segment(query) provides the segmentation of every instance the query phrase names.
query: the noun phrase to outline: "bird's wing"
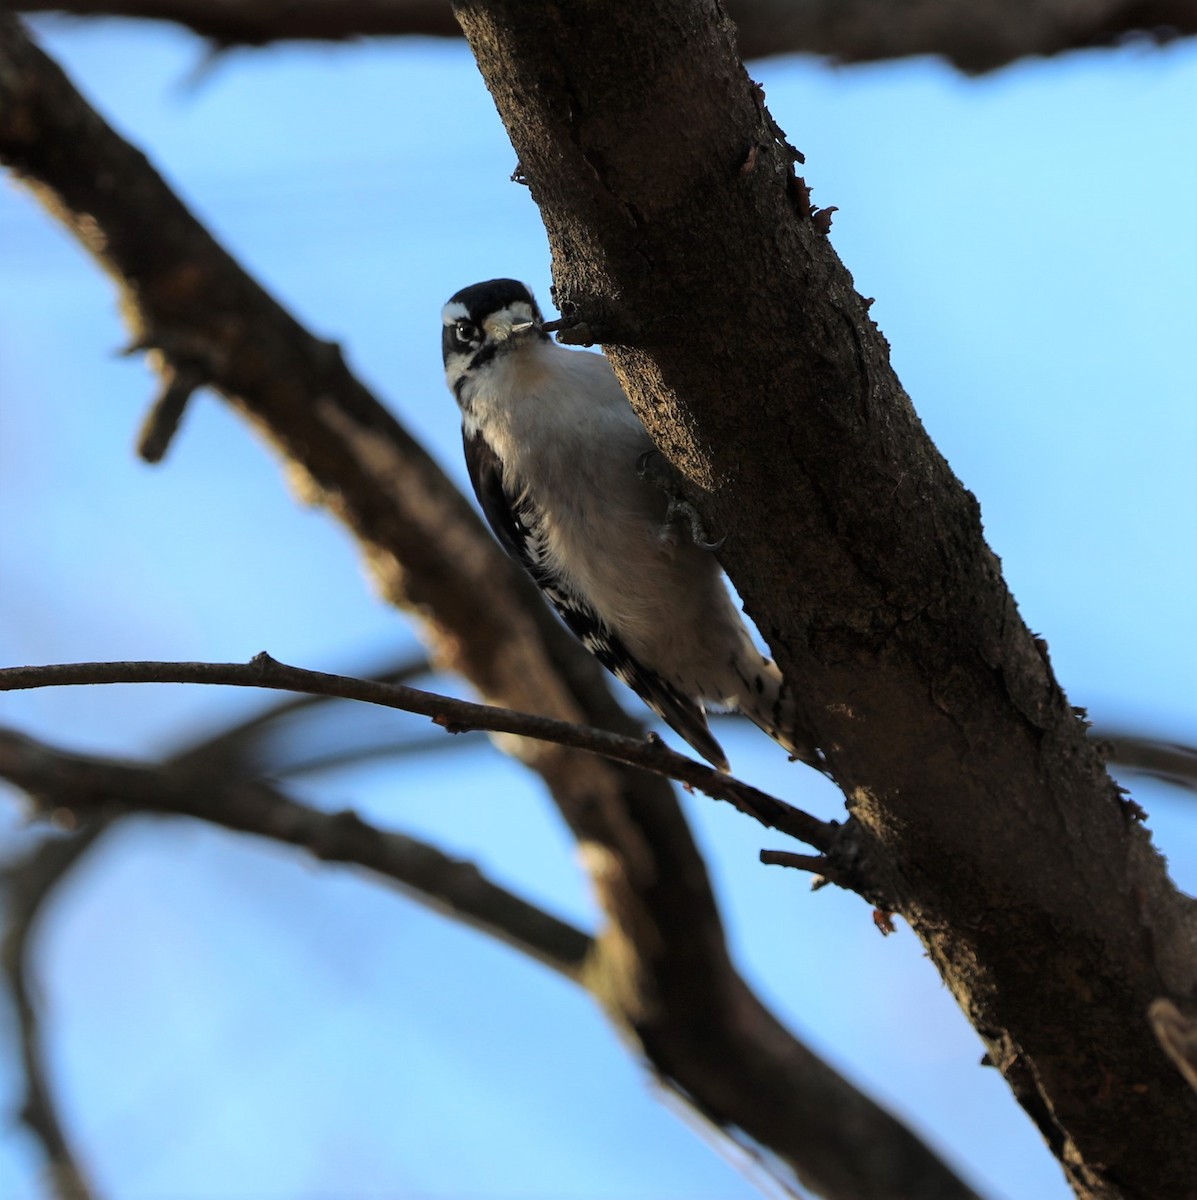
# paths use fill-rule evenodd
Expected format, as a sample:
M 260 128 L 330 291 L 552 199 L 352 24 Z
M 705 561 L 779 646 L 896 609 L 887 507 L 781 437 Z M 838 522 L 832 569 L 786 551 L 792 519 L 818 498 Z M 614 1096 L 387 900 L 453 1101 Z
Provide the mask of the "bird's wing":
M 527 570 L 569 628 L 604 667 L 627 685 L 705 759 L 721 770 L 728 770 L 726 755 L 710 732 L 703 708 L 635 658 L 618 635 L 604 623 L 591 604 L 558 574 L 544 550 L 535 503 L 524 488 L 517 488 L 514 500 L 503 484 L 503 462 L 479 430 L 464 436 L 465 456 L 470 479 L 486 519 L 505 550 Z
M 546 575 L 543 550 L 536 531 L 535 512 L 527 502 L 526 493 L 514 503 L 503 486 L 503 463 L 481 431 L 463 434 L 466 464 L 474 490 L 485 517 L 495 535 L 509 555 L 521 563 L 537 583 L 543 587 L 542 576 Z

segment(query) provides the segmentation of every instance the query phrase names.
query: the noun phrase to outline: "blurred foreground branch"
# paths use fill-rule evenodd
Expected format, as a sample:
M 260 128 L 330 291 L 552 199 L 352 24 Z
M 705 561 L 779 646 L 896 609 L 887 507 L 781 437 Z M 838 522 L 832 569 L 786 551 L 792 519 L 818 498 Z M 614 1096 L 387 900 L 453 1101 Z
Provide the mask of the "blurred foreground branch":
M 265 742 L 272 736 L 293 729 L 296 723 L 316 710 L 324 709 L 340 697 L 312 694 L 299 694 L 285 697 L 265 707 L 258 713 L 227 725 L 206 736 L 186 735 L 170 757 L 175 761 L 184 762 L 191 758 L 201 758 L 210 765 L 221 763 L 229 770 L 244 776 L 263 774 L 279 775 L 306 768 L 306 762 L 295 765 L 290 760 L 266 762 Z M 434 670 L 425 655 L 411 655 L 364 676 L 366 680 L 386 684 L 405 684 Z M 354 752 L 348 747 L 340 747 L 335 753 L 343 760 Z M 395 753 L 401 753 L 403 749 L 392 738 L 388 745 Z M 378 748 L 370 747 L 364 753 L 375 753 Z
M 1117 730 L 1093 729 L 1093 739 L 1107 747 L 1110 761 L 1130 772 L 1146 776 L 1191 791 L 1197 791 L 1197 747 Z
M 361 867 L 400 886 L 407 895 L 520 951 L 575 981 L 592 946 L 589 936 L 490 881 L 474 864 L 458 860 L 417 839 L 373 827 L 349 810 L 328 814 L 299 802 L 261 782 L 238 778 L 195 758 L 184 764 L 143 765 L 71 753 L 0 727 L 0 776 L 28 793 L 43 810 L 66 809 L 89 821 L 137 812 L 189 817 L 304 849 L 318 860 Z M 63 847 L 62 854 L 83 854 L 89 834 L 45 844 Z
M 108 828 L 105 821 L 95 821 L 85 830 L 71 836 L 50 836 L 39 842 L 28 854 L 5 863 L 0 872 L 0 893 L 3 897 L 6 924 L 0 950 L 5 981 L 15 1012 L 25 1095 L 19 1116 L 41 1146 L 47 1162 L 49 1190 L 56 1200 L 90 1200 L 94 1193 L 61 1122 L 53 1096 L 44 1047 L 45 1038 L 37 998 L 37 975 L 34 960 L 35 937 L 47 903 L 76 865 L 95 846 Z M 7 777 L 4 768 L 5 749 L 0 743 L 0 777 Z
M 1197 5 L 1191 0 L 1029 0 L 1013 5 L 996 0 L 924 0 L 920 3 L 885 0 L 730 0 L 726 7 L 737 26 L 739 48 L 745 59 L 796 53 L 817 54 L 843 63 L 937 54 L 968 73 L 990 70 L 1027 56 L 1053 55 L 1079 49 L 1115 45 L 1132 38 L 1161 41 L 1197 32 Z M 461 36 L 446 0 L 243 0 L 230 4 L 226 0 L 20 0 L 13 7 L 26 12 L 57 12 L 83 16 L 125 16 L 167 21 L 185 26 L 221 48 L 239 45 L 258 46 L 289 39 L 341 40 L 371 36 Z

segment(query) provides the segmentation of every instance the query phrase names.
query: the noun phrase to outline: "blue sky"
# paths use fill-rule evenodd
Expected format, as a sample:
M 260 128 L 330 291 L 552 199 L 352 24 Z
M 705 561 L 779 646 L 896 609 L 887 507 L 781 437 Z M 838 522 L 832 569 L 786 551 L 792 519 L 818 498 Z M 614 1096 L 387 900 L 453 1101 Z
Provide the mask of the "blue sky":
M 832 238 L 892 345 L 896 365 L 934 439 L 981 502 L 987 531 L 1029 625 L 1045 636 L 1068 694 L 1100 721 L 1197 741 L 1192 615 L 1197 584 L 1197 45 L 1132 47 L 1022 65 L 971 82 L 930 61 L 837 70 L 795 58 L 754 65 L 773 113 L 805 156 L 816 203 L 839 205 Z M 757 1192 L 668 1109 L 584 996 L 519 957 L 368 882 L 199 825 L 133 824 L 95 857 L 53 909 L 41 961 L 56 1080 L 83 1155 L 107 1196 L 124 1197 L 737 1198 Z M 440 378 L 439 305 L 462 285 L 498 274 L 524 277 L 547 302 L 550 263 L 528 192 L 508 181 L 515 158 L 464 46 L 426 41 L 235 52 L 203 72 L 200 44 L 170 28 L 40 22 L 43 40 L 102 112 L 152 159 L 228 248 L 317 334 L 342 341 L 351 364 L 462 483 L 456 412 Z M 124 339 L 110 285 L 20 190 L 0 186 L 0 654 L 9 663 L 120 658 L 243 659 L 261 649 L 305 666 L 361 669 L 415 643 L 407 624 L 375 597 L 346 534 L 291 494 L 272 454 L 212 397 L 200 396 L 165 464 L 145 467 L 131 450 L 154 384 L 143 363 L 114 356 Z M 901 1113 L 993 1198 L 1066 1197 L 1059 1171 L 996 1075 L 977 1066 L 982 1049 L 906 929 L 882 941 L 861 901 L 756 863 L 767 837 L 724 807 L 685 797 L 725 907 L 737 962 L 779 1012 L 844 1070 Z M 528 896 L 589 927 L 594 913 L 573 849 L 534 782 L 480 741 L 440 756 L 307 778 L 295 790 L 318 804 L 346 805 L 473 859 Z M 201 689 L 131 688 L 0 696 L 0 720 L 74 748 L 138 756 L 159 753 L 197 722 L 213 726 L 260 705 L 259 697 Z M 729 726 L 723 738 L 740 775 L 831 817 L 838 797 L 791 766 L 756 731 Z M 1191 804 L 1179 793 L 1143 784 L 1135 790 L 1182 886 L 1197 887 Z M 0 1128 L 0 1198 L 34 1197 L 38 1159 L 23 1133 Z M 0 1061 L 0 1097 L 16 1096 L 12 1068 Z M 2 803 L 0 823 L 14 837 L 18 808 Z

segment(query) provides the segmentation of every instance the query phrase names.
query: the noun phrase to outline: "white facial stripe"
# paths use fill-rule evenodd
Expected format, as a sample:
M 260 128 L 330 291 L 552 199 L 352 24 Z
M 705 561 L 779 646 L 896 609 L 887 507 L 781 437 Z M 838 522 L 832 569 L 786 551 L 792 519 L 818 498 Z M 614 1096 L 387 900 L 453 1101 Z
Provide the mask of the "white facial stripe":
M 464 373 L 468 359 L 467 354 L 455 354 L 447 360 L 445 367 L 446 380 L 450 390 L 454 390 L 458 381 Z
M 451 301 L 445 305 L 442 311 L 442 319 L 444 326 L 453 325 L 457 320 L 469 320 L 469 311 L 461 301 Z

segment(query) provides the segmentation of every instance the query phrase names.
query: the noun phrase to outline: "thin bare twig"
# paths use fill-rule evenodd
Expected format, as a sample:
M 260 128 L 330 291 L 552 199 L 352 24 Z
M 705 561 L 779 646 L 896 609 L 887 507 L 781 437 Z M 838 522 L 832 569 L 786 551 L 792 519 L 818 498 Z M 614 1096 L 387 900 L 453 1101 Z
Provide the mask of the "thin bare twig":
M 456 748 L 439 735 L 428 735 L 423 737 L 360 743 L 335 748 L 303 758 L 297 757 L 268 768 L 271 778 L 288 780 L 366 763 L 440 753 Z M 465 735 L 468 743 L 474 741 L 474 732 Z
M 272 703 L 260 712 L 199 737 L 191 736 L 169 754 L 170 760 L 177 763 L 199 758 L 210 762 L 217 759 L 225 764 L 246 763 L 254 757 L 263 736 L 318 708 L 326 707 L 340 697 L 307 694 L 287 697 Z M 426 655 L 416 653 L 364 677 L 377 682 L 403 684 L 430 672 L 432 668 Z M 309 769 L 306 763 L 300 768 L 291 765 L 270 763 L 271 773 L 292 773 L 296 769 Z M 375 748 L 368 748 L 365 753 L 380 752 Z
M 1126 771 L 1156 779 L 1193 792 L 1197 791 L 1197 748 L 1187 745 L 1120 731 L 1093 729 L 1091 736 L 1107 748 L 1109 762 Z
M 822 850 L 830 850 L 838 825 L 820 820 L 726 774 L 674 752 L 653 735 L 644 741 L 563 721 L 452 698 L 413 688 L 292 667 L 260 652 L 249 663 L 105 662 L 0 668 L 0 691 L 60 686 L 148 683 L 185 683 L 263 688 L 342 697 L 424 715 L 453 734 L 474 728 L 531 738 L 586 751 L 678 781 L 726 802 L 770 828 L 777 829 Z
M 6 864 L 0 874 L 0 890 L 5 896 L 8 922 L 0 949 L 5 983 L 11 995 L 16 1018 L 26 1093 L 20 1109 L 20 1118 L 41 1145 L 47 1161 L 49 1188 L 57 1200 L 90 1200 L 94 1194 L 59 1119 L 53 1097 L 44 1052 L 31 951 L 46 902 L 77 862 L 95 845 L 108 828 L 105 822 L 97 822 L 71 837 L 46 837 L 25 857 Z
M 813 856 L 786 851 L 762 849 L 759 856 L 761 863 L 765 865 L 777 865 L 822 874 L 829 865 L 828 860 L 822 856 Z

